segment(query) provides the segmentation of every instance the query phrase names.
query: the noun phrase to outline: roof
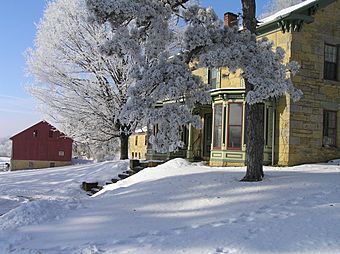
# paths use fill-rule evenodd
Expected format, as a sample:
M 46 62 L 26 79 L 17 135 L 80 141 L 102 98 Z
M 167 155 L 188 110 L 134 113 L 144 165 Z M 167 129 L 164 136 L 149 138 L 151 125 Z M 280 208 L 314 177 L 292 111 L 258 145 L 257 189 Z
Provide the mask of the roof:
M 137 129 L 136 129 L 132 135 L 136 135 L 143 134 L 147 133 L 147 128 L 145 125 L 144 127 Z
M 300 3 L 284 9 L 277 12 L 272 15 L 265 18 L 259 20 L 259 25 L 258 29 L 260 33 L 267 28 L 271 29 L 281 27 L 283 31 L 291 29 L 294 30 L 300 30 L 303 23 L 309 23 L 315 21 L 313 16 L 317 10 L 323 8 L 337 0 L 307 0 Z
M 319 0 L 307 0 L 305 1 L 300 3 L 289 7 L 281 10 L 267 17 L 260 20 L 259 19 L 260 25 L 261 26 L 262 26 L 272 22 L 283 18 L 287 16 L 293 12 L 298 10 L 311 4 L 313 4 Z
M 9 138 L 10 140 L 14 140 L 12 139 L 14 138 L 30 129 L 41 124 L 47 124 L 51 126 L 51 127 L 57 131 L 58 131 L 62 134 L 66 136 L 65 134 L 61 132 L 55 127 L 51 124 L 44 120 L 41 121 L 31 126 L 16 134 Z M 68 137 L 67 137 L 67 138 L 72 139 Z

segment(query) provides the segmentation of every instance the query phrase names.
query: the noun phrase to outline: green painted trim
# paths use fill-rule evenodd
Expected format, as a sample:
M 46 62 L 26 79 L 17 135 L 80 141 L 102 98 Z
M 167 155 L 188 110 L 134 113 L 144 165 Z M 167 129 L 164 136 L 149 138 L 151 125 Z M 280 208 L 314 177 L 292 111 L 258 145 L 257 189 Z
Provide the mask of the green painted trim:
M 219 89 L 214 89 L 210 90 L 211 95 L 219 94 L 223 93 L 222 94 L 228 93 L 226 94 L 244 93 L 245 93 L 245 88 L 217 88 Z
M 213 152 L 211 153 L 211 157 L 216 158 L 222 158 L 223 157 L 222 154 L 223 153 Z
M 244 158 L 243 154 L 239 153 L 228 153 L 228 151 L 225 155 L 226 158 L 240 159 L 244 159 Z
M 211 158 L 210 161 L 212 162 L 227 163 L 233 163 L 244 164 L 245 166 L 245 160 L 230 160 L 232 159 L 228 160 L 220 160 Z
M 215 102 L 221 100 L 221 101 L 236 100 L 244 101 L 245 99 L 245 89 L 243 88 L 232 89 L 230 88 L 222 88 L 220 89 L 215 89 L 210 91 L 211 96 L 214 103 Z

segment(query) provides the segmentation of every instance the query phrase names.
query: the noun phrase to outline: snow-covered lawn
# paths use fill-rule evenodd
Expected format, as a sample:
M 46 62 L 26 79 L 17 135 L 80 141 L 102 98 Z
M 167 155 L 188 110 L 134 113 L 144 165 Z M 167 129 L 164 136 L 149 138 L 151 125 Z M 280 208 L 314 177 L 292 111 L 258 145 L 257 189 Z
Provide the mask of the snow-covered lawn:
M 340 253 L 340 167 L 336 165 L 306 165 L 288 168 L 265 168 L 266 176 L 264 181 L 259 183 L 245 183 L 237 181 L 244 175 L 244 168 L 219 168 L 207 167 L 200 164 L 190 164 L 183 160 L 176 159 L 155 168 L 148 168 L 129 178 L 108 186 L 94 197 L 89 197 L 78 188 L 83 179 L 107 179 L 99 173 L 107 168 L 126 169 L 127 162 L 111 162 L 56 169 L 0 173 L 0 194 L 2 198 L 11 200 L 25 198 L 15 209 L 5 203 L 1 208 L 7 206 L 7 212 L 0 217 L 0 253 L 75 253 L 79 254 L 120 253 L 187 253 L 191 254 L 212 253 Z
M 10 161 L 10 157 L 0 157 L 0 163 L 9 163 Z

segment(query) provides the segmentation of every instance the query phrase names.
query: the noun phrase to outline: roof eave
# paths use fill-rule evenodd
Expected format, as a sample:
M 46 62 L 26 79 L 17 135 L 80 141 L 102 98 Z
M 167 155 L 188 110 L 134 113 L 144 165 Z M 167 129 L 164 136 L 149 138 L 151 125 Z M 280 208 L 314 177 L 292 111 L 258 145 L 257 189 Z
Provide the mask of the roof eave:
M 258 26 L 257 30 L 257 34 L 261 35 L 267 32 L 275 30 L 280 29 L 284 32 L 290 31 L 290 29 L 295 31 L 299 31 L 304 23 L 310 23 L 314 21 L 314 17 L 313 16 L 317 10 L 323 8 L 337 0 L 320 0 L 308 4 L 300 8 L 293 11 L 280 16 L 268 22 L 263 23 Z M 291 24 L 294 27 L 286 27 Z

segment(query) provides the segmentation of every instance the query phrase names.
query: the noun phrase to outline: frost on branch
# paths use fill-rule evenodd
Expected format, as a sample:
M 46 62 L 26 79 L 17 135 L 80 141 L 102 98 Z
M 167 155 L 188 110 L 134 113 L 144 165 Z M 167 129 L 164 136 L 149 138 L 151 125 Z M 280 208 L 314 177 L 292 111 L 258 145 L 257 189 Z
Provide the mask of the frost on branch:
M 211 12 L 205 11 L 200 8 L 195 7 L 188 10 L 189 14 L 188 25 L 185 36 L 185 48 L 190 49 L 188 54 L 194 59 L 198 59 L 198 67 L 217 67 L 215 68 L 227 67 L 232 72 L 241 68 L 243 78 L 247 79 L 253 88 L 247 95 L 246 101 L 251 104 L 257 103 L 261 103 L 270 98 L 276 98 L 286 94 L 290 95 L 294 101 L 298 100 L 301 96 L 302 92 L 294 87 L 290 78 L 295 75 L 299 68 L 296 62 L 284 64 L 284 50 L 278 47 L 274 52 L 272 43 L 266 39 L 256 40 L 253 35 L 246 31 L 239 31 L 238 28 L 234 28 L 215 26 L 208 24 L 216 24 L 214 16 Z M 201 17 L 202 13 L 206 16 L 206 19 Z M 200 34 L 195 34 L 196 30 Z M 190 55 L 190 51 L 195 53 Z M 201 38 L 202 34 L 206 37 Z
M 56 0 L 49 4 L 42 19 L 38 25 L 34 48 L 27 51 L 27 63 L 29 73 L 34 76 L 35 82 L 28 89 L 41 103 L 42 110 L 66 133 L 77 141 L 84 142 L 88 144 L 106 142 L 119 137 L 122 133 L 129 135 L 133 131 L 136 121 L 123 124 L 118 117 L 127 100 L 127 90 L 131 84 L 130 79 L 133 59 L 129 52 L 133 52 L 135 43 L 125 37 L 117 36 L 108 24 L 98 24 L 89 22 L 89 14 L 85 4 L 85 0 Z M 103 46 L 110 40 L 110 58 L 103 50 Z M 128 42 L 130 42 L 128 51 L 123 46 Z
M 197 120 L 197 116 L 193 116 L 193 109 L 199 104 L 203 104 L 208 103 L 209 97 L 207 92 L 208 86 L 202 83 L 200 78 L 193 75 L 183 58 L 179 56 L 169 57 L 166 55 L 161 55 L 158 61 L 153 62 L 136 83 L 135 86 L 130 88 L 129 93 L 129 99 L 123 114 L 128 119 L 137 115 L 144 119 L 144 124 L 158 126 L 158 132 L 156 136 L 151 137 L 150 141 L 153 145 L 153 148 L 160 152 L 175 151 L 184 144 L 180 142 L 180 134 L 179 129 L 191 123 L 198 128 L 200 123 Z M 159 102 L 163 102 L 162 106 L 156 106 Z
M 189 1 L 183 0 L 136 0 L 132 1 L 116 0 L 87 0 L 87 5 L 97 22 L 102 23 L 108 22 L 114 31 L 119 31 L 136 44 L 133 46 L 137 48 L 138 56 L 134 56 L 133 76 L 134 80 L 130 86 L 128 102 L 120 117 L 126 121 L 141 115 L 143 125 L 158 125 L 159 132 L 151 139 L 157 151 L 174 151 L 176 147 L 181 146 L 178 130 L 181 126 L 190 123 L 196 123 L 197 119 L 192 114 L 195 105 L 206 103 L 208 99 L 207 86 L 203 85 L 201 80 L 190 72 L 189 65 L 196 62 L 198 67 L 225 67 L 232 71 L 241 69 L 243 77 L 247 79 L 253 86 L 253 90 L 247 94 L 247 103 L 259 103 L 271 98 L 281 96 L 287 93 L 297 100 L 301 95 L 301 91 L 294 88 L 290 78 L 297 70 L 297 65 L 293 63 L 285 64 L 283 51 L 279 49 L 272 51 L 273 44 L 264 39 L 259 41 L 255 41 L 255 36 L 245 31 L 240 31 L 236 28 L 224 28 L 212 8 L 205 9 L 193 4 L 182 9 L 181 6 Z M 170 24 L 174 16 L 182 17 L 185 24 L 185 30 L 181 37 L 179 54 L 171 57 L 173 52 L 169 50 L 177 38 L 174 33 L 175 29 L 171 28 Z M 125 42 L 127 52 L 130 44 Z M 155 106 L 160 102 L 165 102 L 159 107 Z
M 136 53 L 133 57 L 134 65 L 131 69 L 133 79 L 129 88 L 127 103 L 119 118 L 124 122 L 129 122 L 139 116 L 141 126 L 158 126 L 158 131 L 155 135 L 150 137 L 150 142 L 157 151 L 162 152 L 175 151 L 184 144 L 180 140 L 180 129 L 190 123 L 198 126 L 197 116 L 193 116 L 193 109 L 200 104 L 204 104 L 209 101 L 208 86 L 204 85 L 199 77 L 194 76 L 190 70 L 185 58 L 181 54 L 173 55 L 174 51 L 178 52 L 181 46 L 178 40 L 178 30 L 174 21 L 181 12 L 181 6 L 189 1 L 157 0 L 114 1 L 95 1 L 87 0 L 89 10 L 93 13 L 95 20 L 100 23 L 109 23 L 115 33 L 125 36 L 124 51 L 129 52 L 131 46 Z M 109 55 L 114 51 L 110 44 L 114 44 L 115 38 L 105 44 L 104 49 Z M 177 51 L 172 47 L 177 44 Z

